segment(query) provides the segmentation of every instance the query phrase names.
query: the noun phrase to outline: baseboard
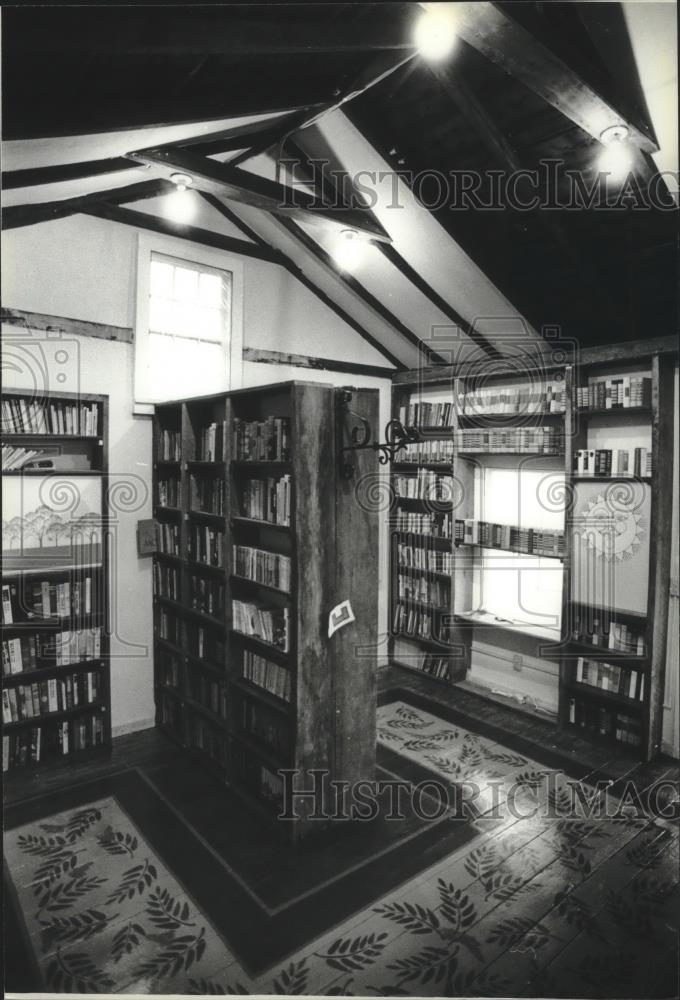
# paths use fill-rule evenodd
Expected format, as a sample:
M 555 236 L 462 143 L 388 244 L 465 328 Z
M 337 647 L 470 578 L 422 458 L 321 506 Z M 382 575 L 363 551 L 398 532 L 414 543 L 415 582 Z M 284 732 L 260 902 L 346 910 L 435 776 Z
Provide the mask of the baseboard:
M 152 717 L 147 719 L 137 720 L 117 726 L 112 726 L 112 738 L 137 732 L 153 728 L 155 725 L 155 719 Z

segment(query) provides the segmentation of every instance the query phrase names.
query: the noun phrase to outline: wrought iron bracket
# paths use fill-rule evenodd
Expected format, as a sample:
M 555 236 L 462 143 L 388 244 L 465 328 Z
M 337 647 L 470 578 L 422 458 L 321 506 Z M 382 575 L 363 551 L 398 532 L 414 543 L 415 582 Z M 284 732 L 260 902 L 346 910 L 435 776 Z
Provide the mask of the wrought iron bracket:
M 349 460 L 351 453 L 363 450 L 372 450 L 378 452 L 378 460 L 381 465 L 385 465 L 410 443 L 420 440 L 418 430 L 405 428 L 399 420 L 391 419 L 385 426 L 385 442 L 373 441 L 371 428 L 366 418 L 351 409 L 353 394 L 349 388 L 337 389 L 336 398 L 336 417 L 339 470 L 342 478 L 349 479 L 353 477 L 355 470 L 354 464 Z

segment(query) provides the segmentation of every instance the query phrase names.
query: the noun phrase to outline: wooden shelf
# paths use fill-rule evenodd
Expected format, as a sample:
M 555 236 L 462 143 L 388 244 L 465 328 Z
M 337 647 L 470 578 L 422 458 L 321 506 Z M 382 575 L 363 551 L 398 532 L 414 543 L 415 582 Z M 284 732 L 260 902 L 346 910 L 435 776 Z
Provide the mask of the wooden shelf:
M 472 626 L 499 630 L 529 636 L 554 642 L 559 642 L 561 633 L 559 629 L 540 626 L 506 620 L 487 612 L 477 612 L 473 613 L 456 613 L 454 617 L 456 621 Z
M 232 515 L 231 520 L 233 524 L 247 526 L 252 526 L 260 528 L 270 528 L 290 532 L 291 528 L 291 524 L 280 524 L 260 519 L 251 518 L 240 515 Z
M 108 707 L 106 702 L 98 701 L 72 707 L 62 711 L 47 713 L 3 724 L 3 730 L 12 731 L 39 726 L 50 723 L 57 723 L 81 716 L 105 711 Z
M 16 590 L 15 621 L 2 624 L 7 640 L 35 638 L 37 646 L 57 633 L 99 628 L 100 644 L 97 657 L 58 664 L 55 657 L 38 656 L 31 665 L 24 646 L 23 656 L 27 669 L 3 676 L 3 686 L 9 690 L 24 686 L 45 688 L 48 683 L 74 675 L 97 674 L 97 701 L 79 704 L 57 712 L 46 712 L 5 723 L 9 768 L 4 777 L 7 781 L 20 780 L 49 768 L 111 751 L 110 676 L 110 638 L 105 627 L 108 619 L 109 583 L 107 548 L 100 543 L 96 545 L 62 546 L 24 552 L 3 552 L 3 581 Z M 56 468 L 5 468 L 1 475 L 9 480 L 58 479 L 77 485 L 80 480 L 92 482 L 91 495 L 100 494 L 95 508 L 92 501 L 85 502 L 81 510 L 95 515 L 101 524 L 107 524 L 109 515 L 106 485 L 108 473 L 108 395 L 52 391 L 42 402 L 41 406 L 76 407 L 82 417 L 85 407 L 97 414 L 97 433 L 89 434 L 9 429 L 3 435 L 4 443 L 42 452 L 50 445 L 54 455 L 38 454 L 22 461 L 33 463 L 53 459 Z M 32 592 L 34 584 L 71 582 L 71 598 L 74 582 L 82 581 L 89 576 L 92 582 L 90 611 L 84 611 L 84 582 L 81 591 L 82 608 L 64 615 L 24 616 L 19 611 L 33 606 Z M 29 760 L 37 745 L 28 730 L 49 728 L 67 722 L 71 746 L 74 738 L 73 719 L 99 716 L 97 744 L 58 755 L 52 747 L 41 747 L 40 760 Z M 3 388 L 3 400 L 30 399 L 32 392 L 14 388 Z M 29 516 L 28 493 L 22 491 L 21 507 L 12 512 L 22 519 Z M 64 452 L 79 468 L 59 468 Z M 47 496 L 42 501 L 43 509 L 54 506 Z M 29 758 L 24 764 L 19 762 L 24 754 Z M 94 735 L 88 729 L 87 740 Z
M 258 589 L 264 590 L 271 593 L 274 593 L 291 600 L 293 596 L 290 591 L 285 591 L 280 588 L 262 583 L 261 582 L 232 573 L 230 576 L 232 581 L 241 584 L 245 584 Z
M 622 709 L 642 712 L 646 706 L 644 700 L 628 697 L 619 693 L 602 689 L 576 681 L 565 682 L 565 688 L 578 697 L 586 700 L 590 699 L 618 707 Z
M 636 407 L 624 407 L 602 408 L 574 408 L 574 415 L 579 418 L 594 416 L 595 417 L 608 416 L 638 416 L 642 415 L 651 417 L 653 413 L 652 407 L 648 406 L 638 406 Z
M 291 702 L 281 698 L 261 687 L 241 677 L 241 678 L 231 678 L 231 686 L 245 695 L 252 698 L 259 699 L 274 709 L 288 716 L 293 713 L 294 707 Z

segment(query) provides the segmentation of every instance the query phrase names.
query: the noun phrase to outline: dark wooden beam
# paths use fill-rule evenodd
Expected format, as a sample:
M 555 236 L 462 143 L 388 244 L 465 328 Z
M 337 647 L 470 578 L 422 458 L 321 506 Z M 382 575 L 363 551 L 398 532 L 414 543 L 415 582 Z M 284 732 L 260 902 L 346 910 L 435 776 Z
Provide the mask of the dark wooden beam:
M 81 213 L 86 213 L 99 204 L 106 202 L 116 204 L 155 197 L 165 194 L 174 189 L 172 182 L 162 179 L 158 179 L 117 188 L 104 190 L 73 198 L 43 203 L 5 207 L 2 214 L 2 228 L 6 230 L 58 219 Z
M 30 330 L 54 331 L 59 330 L 68 334 L 129 343 L 133 342 L 133 333 L 132 328 L 81 320 L 72 318 L 32 312 L 18 309 L 3 307 L 0 311 L 0 321 L 11 325 L 20 326 Z
M 288 354 L 283 352 L 244 347 L 243 352 L 243 360 L 255 363 L 291 366 L 314 370 L 331 371 L 371 377 L 391 379 L 394 374 L 394 369 L 385 367 L 348 362 L 297 354 Z
M 345 16 L 327 16 L 323 5 L 309 5 L 303 16 L 295 16 L 294 10 L 281 17 L 277 5 L 225 5 L 153 6 L 142 4 L 123 10 L 117 5 L 103 5 L 95 10 L 86 7 L 60 8 L 58 12 L 45 8 L 20 39 L 24 50 L 37 56 L 43 53 L 72 55 L 84 53 L 144 57 L 180 56 L 185 57 L 209 55 L 232 58 L 343 53 L 358 55 L 363 53 L 410 50 L 414 47 L 408 27 L 412 17 L 412 4 L 397 3 L 386 17 L 380 16 L 379 9 L 371 17 L 353 18 L 350 4 Z
M 491 357 L 501 356 L 495 347 L 451 306 L 404 258 L 396 249 L 393 244 L 376 243 L 375 245 L 386 259 L 441 312 L 471 340 Z M 308 156 L 298 143 L 293 140 L 288 140 L 286 145 L 300 165 L 309 182 L 320 181 L 322 197 L 339 198 L 339 192 L 330 177 L 322 170 L 320 178 L 313 169 Z
M 352 228 L 375 240 L 390 241 L 389 236 L 370 212 L 326 205 L 323 201 L 304 192 L 206 158 L 189 151 L 175 147 L 157 147 L 129 153 L 131 159 L 166 167 L 169 172 L 182 172 L 191 176 L 194 187 L 200 190 L 259 208 L 283 217 L 297 218 L 310 224 L 327 226 L 331 222 L 343 228 Z
M 639 118 L 633 120 L 599 94 L 560 58 L 504 11 L 500 4 L 479 0 L 475 3 L 451 4 L 458 36 L 517 79 L 584 131 L 599 140 L 601 133 L 610 126 L 623 123 L 627 125 L 632 143 L 645 153 L 656 152 L 658 148 L 651 125 Z
M 442 357 L 410 329 L 363 285 L 354 277 L 342 271 L 328 253 L 291 219 L 279 218 L 278 221 L 288 233 L 310 253 L 328 270 L 338 278 L 360 299 L 408 342 L 422 353 L 423 357 L 433 363 L 446 363 L 446 359 Z
M 197 227 L 175 223 L 163 218 L 113 204 L 102 202 L 81 210 L 86 214 L 116 222 L 188 240 L 196 243 L 236 254 L 277 264 L 283 264 L 282 255 L 275 250 Z
M 286 255 L 281 253 L 280 264 L 323 303 L 353 329 L 376 350 L 380 352 L 397 370 L 404 370 L 406 366 L 344 309 L 306 276 L 300 267 Z M 214 208 L 230 221 L 255 243 L 262 246 L 267 246 L 266 241 L 242 220 L 226 205 L 213 195 L 202 193 L 203 198 Z
M 277 142 L 281 137 L 299 128 L 328 105 L 317 104 L 295 109 L 272 120 L 268 119 L 234 126 L 211 133 L 202 133 L 163 145 L 155 148 L 186 148 L 198 155 L 206 156 L 258 147 L 264 150 Z M 2 172 L 2 186 L 5 190 L 78 180 L 110 173 L 137 169 L 139 165 L 126 156 L 72 163 L 58 164 L 49 166 Z

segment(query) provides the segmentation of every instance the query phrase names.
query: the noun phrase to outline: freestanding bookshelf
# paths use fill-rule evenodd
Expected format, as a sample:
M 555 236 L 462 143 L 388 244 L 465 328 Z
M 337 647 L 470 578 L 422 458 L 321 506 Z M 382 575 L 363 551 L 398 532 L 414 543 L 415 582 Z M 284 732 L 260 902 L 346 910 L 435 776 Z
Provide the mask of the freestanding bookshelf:
M 3 633 L 3 769 L 13 774 L 54 762 L 77 760 L 110 747 L 111 733 L 107 563 L 105 537 L 107 514 L 107 442 L 108 396 L 52 393 L 43 398 L 19 389 L 7 389 L 2 394 L 3 558 L 2 595 Z
M 622 346 L 582 352 L 578 365 L 546 364 L 524 373 L 445 367 L 396 375 L 393 387 L 393 417 L 418 430 L 419 441 L 409 444 L 391 465 L 394 506 L 391 535 L 391 662 L 448 684 L 467 683 L 473 661 L 473 643 L 497 634 L 513 651 L 511 663 L 520 670 L 527 647 L 532 657 L 559 663 L 554 678 L 555 721 L 649 760 L 659 749 L 665 662 L 669 560 L 666 536 L 671 517 L 672 355 L 636 350 L 631 357 Z M 508 665 L 506 687 L 513 687 L 513 666 Z
M 356 780 L 375 776 L 375 652 L 372 647 L 377 628 L 377 515 L 356 505 L 353 484 L 340 475 L 337 392 L 333 387 L 301 382 L 287 382 L 156 406 L 154 442 L 154 499 L 159 548 L 154 561 L 156 723 L 268 819 L 280 814 L 283 795 L 282 768 L 300 771 L 294 787 L 309 788 L 308 771 L 323 768 L 332 779 Z M 353 390 L 353 409 L 375 427 L 379 411 L 376 390 Z M 280 824 L 295 839 L 322 825 L 309 817 L 311 802 L 296 804 L 297 821 Z M 349 597 L 357 620 L 328 637 L 329 613 Z M 375 452 L 356 452 L 356 476 L 370 474 L 376 463 Z

